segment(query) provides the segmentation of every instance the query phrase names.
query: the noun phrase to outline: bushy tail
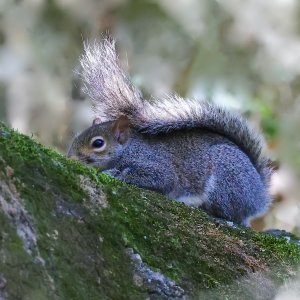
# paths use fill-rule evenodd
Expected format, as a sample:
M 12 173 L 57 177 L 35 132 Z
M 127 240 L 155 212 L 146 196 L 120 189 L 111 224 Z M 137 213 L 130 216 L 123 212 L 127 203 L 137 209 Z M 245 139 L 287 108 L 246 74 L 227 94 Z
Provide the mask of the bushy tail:
M 142 132 L 150 134 L 156 134 L 164 132 L 170 132 L 176 130 L 194 128 L 205 129 L 223 135 L 234 143 L 246 153 L 260 174 L 263 181 L 268 184 L 271 173 L 267 160 L 263 154 L 264 143 L 261 136 L 255 132 L 245 119 L 238 115 L 227 111 L 221 108 L 202 101 L 181 98 L 177 96 L 168 97 L 161 100 L 143 101 L 140 91 L 133 86 L 127 76 L 119 67 L 117 55 L 115 49 L 115 42 L 110 39 L 104 39 L 101 44 L 95 42 L 90 45 L 85 44 L 85 52 L 81 59 L 81 63 L 83 71 L 82 75 L 84 83 L 84 90 L 91 99 L 95 113 L 105 120 L 113 120 L 122 114 L 128 116 L 134 127 Z
M 115 50 L 115 40 L 107 38 L 100 43 L 95 42 L 91 44 L 84 43 L 84 53 L 81 58 L 80 62 L 82 67 L 82 71 L 81 75 L 84 83 L 83 91 L 89 96 L 92 101 L 93 108 L 96 115 L 104 120 L 116 119 L 121 114 L 130 115 L 141 109 L 143 105 L 141 94 L 139 90 L 133 86 L 128 78 L 118 64 L 118 57 Z

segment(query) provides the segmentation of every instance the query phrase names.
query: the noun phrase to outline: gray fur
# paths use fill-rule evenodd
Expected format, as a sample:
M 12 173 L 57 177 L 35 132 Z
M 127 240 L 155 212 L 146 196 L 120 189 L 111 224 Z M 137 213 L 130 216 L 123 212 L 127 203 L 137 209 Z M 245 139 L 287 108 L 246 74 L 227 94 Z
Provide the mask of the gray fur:
M 75 156 L 85 163 L 90 164 L 123 181 L 144 188 L 156 191 L 186 204 L 202 208 L 212 215 L 231 221 L 247 225 L 250 219 L 263 213 L 269 205 L 270 201 L 266 187 L 261 179 L 259 174 L 248 157 L 239 147 L 223 136 L 204 130 L 192 129 L 155 135 L 142 133 L 133 129 L 127 143 L 123 145 L 118 144 L 112 134 L 108 142 L 110 146 L 109 155 L 85 157 L 81 152 L 81 145 L 85 145 L 94 136 L 103 136 L 111 129 L 113 122 L 107 122 L 89 128 L 75 139 L 70 149 L 69 156 Z
M 119 66 L 117 55 L 115 49 L 115 42 L 111 39 L 104 39 L 100 44 L 95 42 L 91 45 L 85 44 L 85 52 L 81 59 L 83 81 L 85 82 L 84 91 L 91 98 L 96 116 L 100 116 L 104 120 L 114 120 L 121 115 L 126 115 L 130 118 L 133 125 L 142 132 L 153 134 L 191 128 L 206 129 L 224 136 L 240 147 L 249 157 L 255 167 L 258 171 L 263 181 L 268 184 L 271 173 L 271 169 L 267 165 L 267 160 L 263 154 L 264 142 L 261 136 L 255 132 L 245 119 L 238 115 L 206 102 L 189 99 L 184 99 L 176 95 L 167 97 L 161 100 L 143 101 L 141 97 L 141 93 L 131 84 L 129 79 Z
M 263 154 L 263 140 L 242 117 L 208 103 L 174 96 L 160 100 L 146 101 L 142 100 L 140 92 L 134 87 L 119 66 L 113 40 L 105 39 L 101 44 L 85 45 L 85 52 L 81 60 L 83 70 L 82 75 L 85 85 L 85 91 L 91 97 L 96 116 L 111 122 L 91 126 L 75 139 L 68 155 L 74 156 L 86 163 L 91 164 L 128 183 L 160 192 L 187 204 L 202 207 L 212 215 L 246 225 L 250 219 L 264 212 L 270 203 L 267 188 L 271 171 Z M 114 136 L 112 130 L 114 121 L 124 114 L 129 118 L 132 127 L 130 137 L 127 143 L 120 145 Z M 104 156 L 91 153 L 88 157 L 80 152 L 83 146 L 88 145 L 92 136 L 108 136 L 107 141 L 109 148 Z

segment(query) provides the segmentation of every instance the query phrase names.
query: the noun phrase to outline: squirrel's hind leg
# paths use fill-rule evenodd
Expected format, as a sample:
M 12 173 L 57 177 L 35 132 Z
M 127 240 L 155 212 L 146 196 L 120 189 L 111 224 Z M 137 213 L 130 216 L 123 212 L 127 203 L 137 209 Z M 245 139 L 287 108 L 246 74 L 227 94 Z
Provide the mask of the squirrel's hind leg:
M 212 146 L 209 154 L 210 161 L 214 163 L 212 170 L 213 182 L 212 188 L 208 189 L 207 200 L 200 206 L 211 215 L 242 225 L 248 226 L 251 219 L 265 212 L 270 202 L 266 187 L 257 171 L 246 154 L 234 145 L 226 144 L 220 144 Z

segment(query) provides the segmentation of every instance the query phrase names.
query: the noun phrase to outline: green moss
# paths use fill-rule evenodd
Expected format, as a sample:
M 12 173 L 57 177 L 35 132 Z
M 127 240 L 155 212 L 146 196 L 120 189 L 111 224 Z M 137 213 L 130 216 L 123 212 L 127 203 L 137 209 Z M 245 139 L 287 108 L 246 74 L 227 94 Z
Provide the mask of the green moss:
M 129 247 L 141 255 L 144 262 L 154 270 L 159 270 L 174 280 L 191 295 L 196 296 L 209 289 L 224 299 L 235 292 L 243 293 L 233 283 L 242 276 L 254 272 L 269 273 L 274 282 L 283 282 L 292 275 L 300 261 L 300 248 L 283 239 L 279 239 L 244 228 L 235 229 L 214 221 L 200 210 L 191 208 L 152 192 L 129 186 L 76 162 L 71 161 L 51 150 L 45 148 L 28 137 L 9 130 L 0 124 L 0 177 L 5 181 L 13 180 L 19 191 L 38 235 L 38 248 L 46 265 L 42 268 L 32 262 L 32 258 L 25 252 L 19 239 L 6 218 L 0 214 L 2 232 L 8 232 L 14 243 L 3 242 L 6 248 L 20 264 L 29 261 L 28 278 L 35 278 L 38 274 L 39 280 L 21 285 L 15 295 L 30 295 L 31 289 L 46 296 L 52 293 L 59 298 L 69 299 L 128 298 L 138 299 L 146 297 L 147 291 L 142 287 L 135 286 L 132 279 L 133 273 L 132 267 L 124 250 Z M 108 204 L 108 208 L 101 208 L 92 213 L 84 204 L 90 198 L 81 187 L 80 175 L 84 176 L 104 192 Z M 7 264 L 0 262 L 0 269 L 9 276 L 23 280 L 23 274 L 11 272 Z M 41 274 L 48 274 L 53 280 L 54 291 L 48 281 Z M 13 169 L 13 176 L 4 171 L 7 165 Z M 15 247 L 11 251 L 6 247 Z
M 107 176 L 96 176 L 96 172 L 76 163 L 71 163 L 60 155 L 50 150 L 45 149 L 40 145 L 32 141 L 27 137 L 1 128 L 0 141 L 0 169 L 4 170 L 6 164 L 13 169 L 14 175 L 19 181 L 17 185 L 22 197 L 25 201 L 26 208 L 33 218 L 34 225 L 38 233 L 38 247 L 41 254 L 46 263 L 46 269 L 54 281 L 55 291 L 59 298 L 70 299 L 96 299 L 100 294 L 113 299 L 115 291 L 125 296 L 142 295 L 136 291 L 131 279 L 124 270 L 131 270 L 122 248 L 121 242 L 116 244 L 104 235 L 103 242 L 99 240 L 102 225 L 101 219 L 90 215 L 86 208 L 82 204 L 82 200 L 89 198 L 80 187 L 79 180 L 79 174 L 85 175 L 100 184 Z M 12 252 L 18 257 L 18 253 Z M 23 257 L 19 257 L 22 262 Z M 24 294 L 20 290 L 20 295 Z
M 46 279 L 44 269 L 33 262 L 31 257 L 23 248 L 22 243 L 16 233 L 13 229 L 8 219 L 4 215 L 0 214 L 0 226 L 1 230 L 0 235 L 0 274 L 4 277 L 6 282 L 5 289 L 9 296 L 7 299 L 20 299 L 20 295 L 25 295 L 24 299 L 29 299 L 29 295 L 31 295 L 33 299 L 45 299 L 49 296 L 50 297 L 51 293 L 44 284 Z M 21 276 L 21 281 L 19 280 Z

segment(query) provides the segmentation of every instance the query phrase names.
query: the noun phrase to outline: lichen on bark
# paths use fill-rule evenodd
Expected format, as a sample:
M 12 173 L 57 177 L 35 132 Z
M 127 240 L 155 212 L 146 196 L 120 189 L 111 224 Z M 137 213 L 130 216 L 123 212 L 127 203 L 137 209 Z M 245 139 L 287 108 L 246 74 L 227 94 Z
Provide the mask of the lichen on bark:
M 259 293 L 271 299 L 279 286 L 294 275 L 300 260 L 300 248 L 282 238 L 277 238 L 242 227 L 233 227 L 213 219 L 200 210 L 191 208 L 152 192 L 129 186 L 95 170 L 69 160 L 52 150 L 46 149 L 30 138 L 9 129 L 1 123 L 0 128 L 0 274 L 0 298 L 9 299 L 146 299 L 186 299 L 207 296 L 211 299 L 255 299 Z

